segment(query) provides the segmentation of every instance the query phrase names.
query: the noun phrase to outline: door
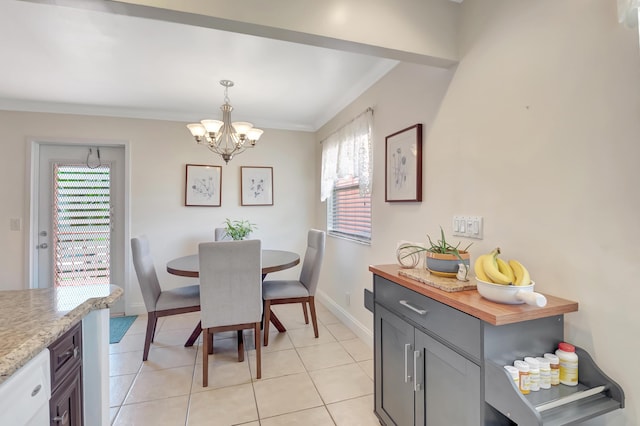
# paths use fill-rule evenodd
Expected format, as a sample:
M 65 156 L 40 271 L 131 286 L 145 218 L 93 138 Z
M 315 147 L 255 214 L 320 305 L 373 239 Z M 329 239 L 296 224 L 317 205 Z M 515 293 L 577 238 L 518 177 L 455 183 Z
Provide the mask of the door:
M 39 288 L 58 286 L 77 286 L 114 283 L 124 285 L 124 146 L 94 146 L 41 144 L 39 148 L 38 184 L 36 188 L 37 216 L 33 260 L 37 269 L 34 273 Z M 124 312 L 124 297 L 111 308 L 113 314 Z
M 375 411 L 386 425 L 414 425 L 414 327 L 376 303 L 375 308 L 375 356 L 374 360 L 375 368 Z

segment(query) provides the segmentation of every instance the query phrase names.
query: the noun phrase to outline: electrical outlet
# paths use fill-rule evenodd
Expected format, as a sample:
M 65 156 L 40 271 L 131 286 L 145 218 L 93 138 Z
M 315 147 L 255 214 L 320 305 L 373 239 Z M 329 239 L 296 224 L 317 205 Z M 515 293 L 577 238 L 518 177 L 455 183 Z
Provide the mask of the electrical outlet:
M 21 231 L 22 229 L 22 222 L 21 218 L 11 218 L 10 221 L 10 230 L 13 231 Z

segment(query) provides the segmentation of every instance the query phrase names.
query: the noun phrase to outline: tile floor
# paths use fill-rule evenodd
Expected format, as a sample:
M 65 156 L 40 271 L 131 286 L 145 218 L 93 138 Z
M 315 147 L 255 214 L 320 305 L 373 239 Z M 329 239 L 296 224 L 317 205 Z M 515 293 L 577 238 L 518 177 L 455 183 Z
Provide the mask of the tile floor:
M 245 362 L 238 363 L 235 333 L 218 333 L 214 339 L 215 354 L 209 357 L 209 387 L 202 388 L 202 356 L 199 344 L 187 349 L 183 345 L 199 318 L 198 313 L 163 318 L 159 319 L 155 340 L 146 363 L 141 360 L 147 316 L 139 316 L 120 343 L 110 345 L 110 404 L 112 425 L 245 425 L 249 426 L 302 425 L 375 425 L 380 425 L 373 412 L 373 350 L 345 326 L 323 306 L 318 303 L 319 339 L 314 339 L 312 326 L 304 324 L 301 305 L 278 305 L 273 309 L 287 328 L 287 333 L 271 332 L 269 347 L 262 347 L 262 379 L 255 380 L 255 354 L 252 331 L 245 331 Z

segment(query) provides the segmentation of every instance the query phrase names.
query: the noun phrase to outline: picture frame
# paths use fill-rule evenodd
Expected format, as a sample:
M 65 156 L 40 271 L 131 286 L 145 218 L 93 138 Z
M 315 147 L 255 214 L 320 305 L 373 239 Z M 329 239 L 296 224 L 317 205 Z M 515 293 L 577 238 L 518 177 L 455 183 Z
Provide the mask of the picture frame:
M 185 176 L 185 206 L 221 207 L 222 171 L 222 166 L 190 164 L 187 164 Z
M 241 166 L 241 206 L 268 206 L 273 205 L 273 167 L 259 167 Z
M 385 138 L 385 202 L 422 202 L 422 124 L 418 123 L 394 133 Z

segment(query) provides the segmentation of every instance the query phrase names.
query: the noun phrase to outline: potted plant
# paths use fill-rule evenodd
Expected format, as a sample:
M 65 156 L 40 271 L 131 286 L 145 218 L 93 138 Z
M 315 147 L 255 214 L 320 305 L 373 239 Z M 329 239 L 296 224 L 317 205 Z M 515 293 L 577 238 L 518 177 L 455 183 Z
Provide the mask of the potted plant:
M 227 235 L 234 240 L 241 240 L 245 239 L 248 235 L 256 229 L 256 225 L 245 220 L 238 220 L 232 221 L 227 218 L 225 222 L 225 230 Z
M 404 247 L 411 250 L 402 256 L 409 256 L 424 251 L 426 260 L 426 268 L 434 274 L 449 277 L 455 277 L 459 269 L 459 264 L 462 263 L 466 265 L 465 280 L 470 266 L 470 255 L 467 249 L 474 243 L 471 243 L 463 249 L 459 249 L 460 241 L 455 246 L 447 241 L 445 235 L 444 231 L 441 226 L 441 235 L 440 239 L 433 241 L 431 237 L 427 234 L 428 242 L 427 247 L 415 246 Z

